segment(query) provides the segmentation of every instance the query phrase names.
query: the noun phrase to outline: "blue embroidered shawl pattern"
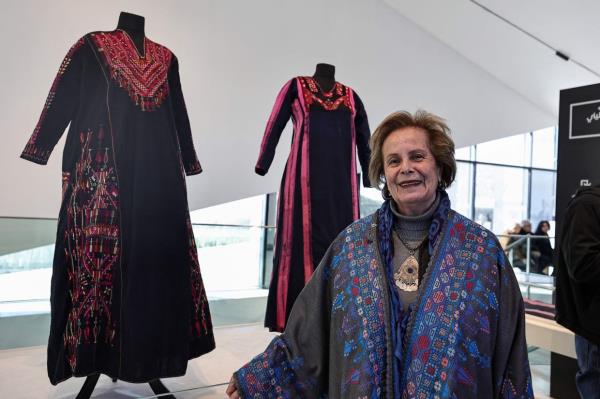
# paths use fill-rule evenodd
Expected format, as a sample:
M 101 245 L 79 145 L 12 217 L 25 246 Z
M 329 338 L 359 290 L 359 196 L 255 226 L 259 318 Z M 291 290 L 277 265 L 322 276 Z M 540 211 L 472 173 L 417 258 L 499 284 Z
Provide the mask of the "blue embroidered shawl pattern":
M 242 398 L 319 398 L 323 397 L 386 398 L 533 398 L 525 337 L 523 303 L 512 269 L 494 235 L 482 227 L 451 210 L 441 201 L 435 228 L 430 230 L 431 260 L 420 288 L 418 305 L 411 315 L 403 340 L 405 353 L 400 366 L 394 355 L 394 339 L 390 329 L 393 312 L 387 274 L 380 254 L 378 224 L 384 210 L 353 223 L 338 236 L 294 306 L 285 332 L 273 340 L 267 349 L 235 373 L 236 384 Z
M 523 302 L 513 272 L 495 236 L 481 226 L 450 210 L 449 219 L 439 251 L 434 254 L 435 261 L 423 281 L 424 286 L 419 295 L 418 307 L 411 316 L 407 341 L 408 354 L 402 368 L 402 398 L 456 397 L 465 398 L 526 398 L 533 397 L 524 328 L 525 324 Z
M 273 340 L 265 352 L 259 355 L 235 374 L 238 388 L 244 398 L 314 398 L 325 397 L 328 390 L 339 390 L 339 394 L 331 396 L 380 398 L 387 396 L 383 390 L 387 360 L 387 344 L 389 340 L 387 284 L 380 270 L 375 242 L 375 226 L 372 215 L 361 223 L 352 223 L 334 242 L 295 304 L 284 333 Z M 335 386 L 330 386 L 332 377 L 341 382 Z

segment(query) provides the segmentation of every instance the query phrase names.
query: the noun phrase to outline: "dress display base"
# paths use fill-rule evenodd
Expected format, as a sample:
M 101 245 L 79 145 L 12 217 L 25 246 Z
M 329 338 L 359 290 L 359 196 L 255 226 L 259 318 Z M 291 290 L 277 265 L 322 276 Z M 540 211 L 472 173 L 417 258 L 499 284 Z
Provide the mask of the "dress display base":
M 87 377 L 76 399 L 88 399 L 90 398 L 99 379 L 100 374 L 95 374 Z M 161 398 L 170 399 L 175 399 L 175 396 L 171 395 L 170 392 L 163 383 L 158 379 L 156 379 L 148 382 L 153 392 L 157 395 L 162 395 Z M 112 381 L 116 383 L 117 379 L 112 377 Z

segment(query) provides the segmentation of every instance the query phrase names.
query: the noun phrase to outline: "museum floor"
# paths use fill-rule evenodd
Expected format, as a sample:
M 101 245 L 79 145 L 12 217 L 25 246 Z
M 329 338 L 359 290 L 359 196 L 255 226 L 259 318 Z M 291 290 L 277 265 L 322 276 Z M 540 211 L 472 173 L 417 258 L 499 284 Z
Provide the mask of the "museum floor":
M 162 380 L 172 392 L 178 391 L 176 395 L 177 399 L 201 399 L 224 398 L 226 384 L 233 371 L 263 349 L 274 335 L 262 327 L 261 322 L 251 324 L 222 326 L 215 328 L 215 336 L 217 343 L 217 349 L 210 353 L 189 363 L 187 374 L 182 377 Z M 49 385 L 46 375 L 46 355 L 44 345 L 23 348 L 0 350 L 0 397 L 16 399 L 44 398 L 59 399 L 74 398 L 83 384 L 83 378 L 72 378 L 56 386 Z M 114 383 L 104 375 L 99 381 L 92 398 L 104 399 L 149 398 L 155 397 L 147 384 L 132 384 L 121 382 Z M 537 350 L 530 353 L 536 398 L 546 398 L 549 391 L 550 368 L 548 352 Z

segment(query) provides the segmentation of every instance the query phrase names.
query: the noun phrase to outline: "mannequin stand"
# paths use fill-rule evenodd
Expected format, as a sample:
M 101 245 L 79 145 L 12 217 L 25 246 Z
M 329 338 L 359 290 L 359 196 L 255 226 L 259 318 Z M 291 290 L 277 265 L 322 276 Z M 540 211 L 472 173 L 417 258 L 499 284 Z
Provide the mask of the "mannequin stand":
M 81 389 L 76 398 L 77 399 L 89 399 L 91 396 L 101 374 L 94 374 L 87 377 Z M 170 393 L 170 392 L 159 379 L 155 379 L 148 382 L 153 392 L 157 395 L 162 394 L 166 394 Z M 160 398 L 175 399 L 175 396 L 171 395 L 165 395 Z M 115 382 L 118 380 L 114 377 L 111 381 Z

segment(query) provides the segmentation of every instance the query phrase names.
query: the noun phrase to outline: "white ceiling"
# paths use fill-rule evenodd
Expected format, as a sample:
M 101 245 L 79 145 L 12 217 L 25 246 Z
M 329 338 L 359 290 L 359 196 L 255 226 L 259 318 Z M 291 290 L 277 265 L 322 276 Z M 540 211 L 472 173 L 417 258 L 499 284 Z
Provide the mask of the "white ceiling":
M 402 15 L 439 40 L 450 47 L 543 110 L 557 117 L 558 113 L 559 91 L 563 89 L 600 82 L 600 78 L 574 63 L 565 61 L 556 56 L 553 51 L 521 31 L 469 0 L 440 1 L 436 0 L 383 0 Z M 598 20 L 600 13 L 600 0 L 505 0 L 501 1 L 477 0 L 480 4 L 596 72 L 600 74 L 600 53 L 597 49 L 600 32 Z

